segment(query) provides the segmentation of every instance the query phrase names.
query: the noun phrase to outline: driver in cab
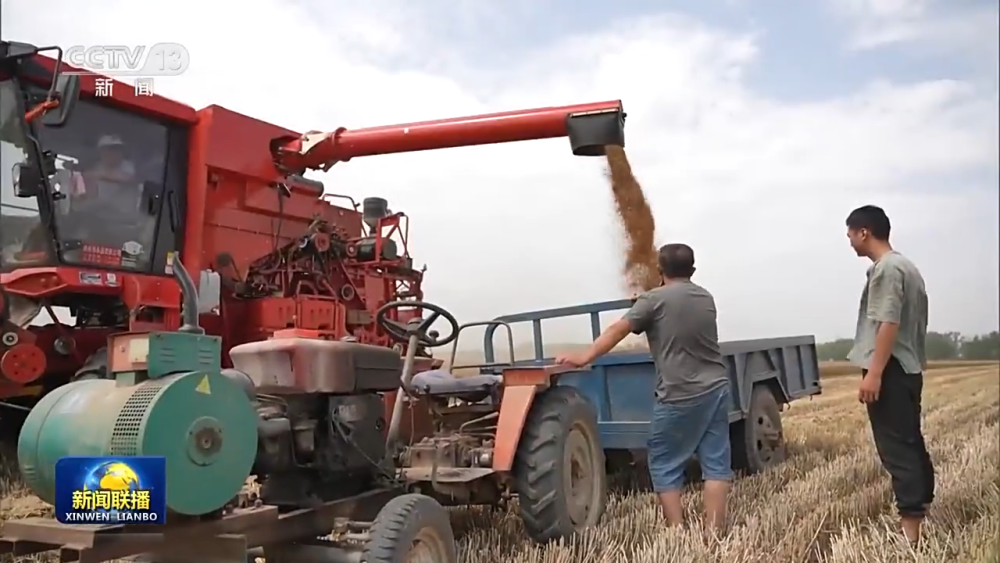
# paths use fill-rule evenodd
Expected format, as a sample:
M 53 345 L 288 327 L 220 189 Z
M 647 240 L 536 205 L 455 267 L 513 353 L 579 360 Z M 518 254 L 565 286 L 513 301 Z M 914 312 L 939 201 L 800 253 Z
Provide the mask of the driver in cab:
M 105 133 L 97 141 L 97 160 L 76 177 L 83 181 L 73 181 L 71 192 L 77 197 L 68 218 L 73 218 L 66 229 L 76 237 L 91 244 L 117 248 L 131 240 L 145 246 L 156 223 L 141 213 L 142 189 L 133 162 L 127 158 L 126 148 L 120 136 Z
M 136 172 L 134 165 L 125 157 L 124 144 L 119 136 L 113 135 L 104 135 L 99 139 L 97 144 L 99 159 L 92 167 L 83 174 L 85 183 L 88 188 L 93 186 L 99 199 L 109 202 L 118 202 L 117 208 L 121 208 L 123 202 L 132 202 L 136 205 L 129 206 L 135 208 L 138 203 L 137 197 Z M 135 209 L 121 209 L 125 211 L 132 211 Z

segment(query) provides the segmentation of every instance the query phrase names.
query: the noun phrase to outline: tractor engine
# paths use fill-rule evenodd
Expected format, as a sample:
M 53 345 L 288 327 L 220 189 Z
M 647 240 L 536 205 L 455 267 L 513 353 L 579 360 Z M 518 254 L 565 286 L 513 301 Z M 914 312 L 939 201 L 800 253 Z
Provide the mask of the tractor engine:
M 236 370 L 225 371 L 241 373 L 248 393 L 255 393 L 254 400 L 259 419 L 257 455 L 253 471 L 261 485 L 260 497 L 267 503 L 287 507 L 297 507 L 344 498 L 373 488 L 375 480 L 387 475 L 380 463 L 385 457 L 386 413 L 382 393 L 399 389 L 402 364 L 400 355 L 391 349 L 353 342 L 322 339 L 303 331 L 292 330 L 277 333 L 269 340 L 239 345 L 229 352 Z
M 253 471 L 263 482 L 262 497 L 272 504 L 288 506 L 304 506 L 310 501 L 328 501 L 358 493 L 371 487 L 373 474 L 379 460 L 384 458 L 385 426 L 383 399 L 375 393 L 356 395 L 258 396 L 258 453 Z

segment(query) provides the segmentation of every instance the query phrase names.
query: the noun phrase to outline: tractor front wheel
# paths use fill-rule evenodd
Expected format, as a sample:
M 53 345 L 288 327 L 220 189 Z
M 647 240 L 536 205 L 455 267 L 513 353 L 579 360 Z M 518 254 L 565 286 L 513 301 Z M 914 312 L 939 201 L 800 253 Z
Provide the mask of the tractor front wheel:
M 407 494 L 395 498 L 382 508 L 369 531 L 369 537 L 361 558 L 362 563 L 457 563 L 457 551 L 448 513 L 438 502 L 427 496 L 416 494 Z
M 569 387 L 552 387 L 536 397 L 528 416 L 520 439 L 514 465 L 514 480 L 519 502 L 520 514 L 529 537 L 540 543 L 566 537 L 599 523 L 607 504 L 607 479 L 604 454 L 600 444 L 596 412 L 589 402 L 576 389 Z

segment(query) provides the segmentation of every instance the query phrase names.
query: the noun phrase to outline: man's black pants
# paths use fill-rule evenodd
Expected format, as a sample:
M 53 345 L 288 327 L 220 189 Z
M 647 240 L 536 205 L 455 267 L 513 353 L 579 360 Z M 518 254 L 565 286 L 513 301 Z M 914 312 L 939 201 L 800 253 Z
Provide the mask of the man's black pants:
M 882 465 L 890 475 L 899 514 L 904 517 L 922 517 L 933 500 L 935 484 L 934 470 L 921 429 L 921 400 L 923 380 L 923 374 L 907 374 L 895 357 L 891 357 L 884 368 L 878 402 L 866 405 L 875 443 Z

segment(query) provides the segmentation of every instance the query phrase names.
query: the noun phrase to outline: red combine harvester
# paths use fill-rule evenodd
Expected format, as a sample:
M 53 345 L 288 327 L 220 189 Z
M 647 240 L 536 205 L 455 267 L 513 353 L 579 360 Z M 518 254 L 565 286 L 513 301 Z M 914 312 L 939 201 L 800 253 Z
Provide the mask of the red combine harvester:
M 600 156 L 606 144 L 622 144 L 624 114 L 619 100 L 369 128 L 300 134 L 214 105 L 198 110 L 159 96 L 136 95 L 133 85 L 115 83 L 107 97 L 95 97 L 101 76 L 62 73 L 70 67 L 23 43 L 0 42 L 0 129 L 4 166 L 0 200 L 0 417 L 28 407 L 49 390 L 72 380 L 104 376 L 107 366 L 106 337 L 120 331 L 173 330 L 180 326 L 181 292 L 171 276 L 171 258 L 179 256 L 199 286 L 199 320 L 208 333 L 223 337 L 224 367 L 230 367 L 229 348 L 268 338 L 278 331 L 297 329 L 315 337 L 352 340 L 376 346 L 406 348 L 375 323 L 375 314 L 385 303 L 422 299 L 422 271 L 415 269 L 408 247 L 408 217 L 374 196 L 359 203 L 350 197 L 328 194 L 321 183 L 302 176 L 309 170 L 322 170 L 357 157 L 568 136 L 574 155 Z M 388 318 L 403 323 L 422 313 L 418 309 L 394 308 Z M 430 354 L 416 349 L 419 370 L 431 367 Z M 57 320 L 58 309 L 71 311 L 73 323 Z M 44 310 L 54 321 L 40 326 L 35 320 Z
M 137 96 L 129 84 L 114 83 L 108 96 L 96 96 L 106 77 L 64 72 L 60 50 L 0 41 L 0 150 L 9 175 L 0 175 L 0 423 L 7 434 L 23 425 L 16 456 L 26 485 L 41 499 L 54 504 L 54 461 L 92 446 L 91 455 L 167 457 L 180 487 L 167 486 L 168 523 L 164 533 L 120 534 L 129 524 L 85 528 L 41 518 L 5 522 L 0 534 L 0 554 L 26 555 L 56 550 L 63 561 L 105 561 L 142 553 L 246 562 L 254 554 L 272 560 L 394 562 L 404 560 L 456 562 L 456 549 L 444 504 L 496 504 L 524 492 L 521 505 L 529 535 L 542 542 L 597 524 L 607 495 L 594 411 L 574 390 L 550 389 L 553 370 L 509 365 L 502 402 L 490 377 L 488 393 L 461 388 L 454 400 L 473 402 L 442 414 L 439 403 L 453 391 L 424 398 L 413 376 L 439 366 L 427 349 L 454 342 L 461 327 L 447 310 L 422 301 L 422 271 L 415 269 L 408 247 L 408 219 L 382 199 L 330 195 L 304 173 L 365 156 L 568 136 L 574 155 L 600 156 L 608 145 L 624 145 L 624 114 L 620 101 L 534 109 L 372 128 L 299 134 L 217 106 L 197 110 L 158 96 Z M 553 458 L 572 459 L 573 469 L 537 475 Z M 239 491 L 251 474 L 262 483 L 258 499 Z M 87 423 L 105 435 L 80 442 L 76 436 Z M 440 317 L 452 329 L 444 338 L 429 328 Z M 59 321 L 57 309 L 69 309 L 73 323 Z M 48 325 L 36 321 L 43 310 L 53 319 Z M 160 431 L 149 420 L 170 420 Z M 183 387 L 182 401 L 166 400 Z M 178 555 L 188 543 L 200 551 Z

